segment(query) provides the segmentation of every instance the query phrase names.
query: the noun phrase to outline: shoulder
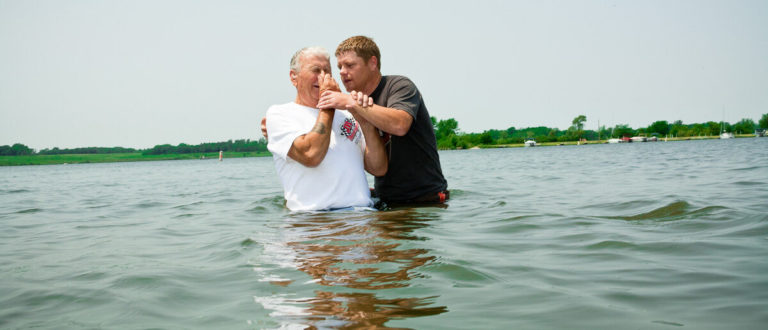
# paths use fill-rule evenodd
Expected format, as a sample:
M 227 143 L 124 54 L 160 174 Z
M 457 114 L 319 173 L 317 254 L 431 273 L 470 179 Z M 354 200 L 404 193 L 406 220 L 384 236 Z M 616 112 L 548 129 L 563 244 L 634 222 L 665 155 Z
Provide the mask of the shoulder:
M 410 94 L 414 93 L 418 93 L 418 88 L 408 77 L 404 76 L 396 75 L 391 76 L 386 76 L 385 86 L 389 93 L 406 93 Z
M 297 105 L 296 104 L 292 102 L 287 102 L 289 103 L 279 104 L 273 105 L 268 108 L 267 113 L 267 114 L 279 112 L 286 110 L 288 110 L 295 109 Z
M 269 107 L 266 113 L 266 118 L 273 117 L 292 117 L 306 115 L 311 115 L 314 109 L 297 104 L 293 102 L 283 104 L 273 105 Z
M 382 79 L 384 79 L 386 84 L 390 86 L 415 85 L 414 84 L 408 77 L 400 75 L 386 75 L 388 76 L 383 76 Z

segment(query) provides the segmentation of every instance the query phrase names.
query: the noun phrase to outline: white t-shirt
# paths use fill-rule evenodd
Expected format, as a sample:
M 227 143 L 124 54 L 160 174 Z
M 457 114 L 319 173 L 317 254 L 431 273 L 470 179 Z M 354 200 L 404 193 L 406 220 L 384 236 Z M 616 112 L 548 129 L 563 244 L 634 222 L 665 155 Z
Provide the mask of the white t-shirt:
M 363 162 L 365 143 L 360 126 L 347 111 L 335 110 L 329 147 L 324 159 L 317 167 L 309 168 L 286 156 L 296 138 L 311 131 L 316 122 L 320 110 L 292 103 L 271 106 L 267 112 L 268 150 L 272 153 L 276 169 L 282 183 L 288 208 L 294 211 L 313 210 L 324 210 L 360 206 L 367 207 L 372 205 Z

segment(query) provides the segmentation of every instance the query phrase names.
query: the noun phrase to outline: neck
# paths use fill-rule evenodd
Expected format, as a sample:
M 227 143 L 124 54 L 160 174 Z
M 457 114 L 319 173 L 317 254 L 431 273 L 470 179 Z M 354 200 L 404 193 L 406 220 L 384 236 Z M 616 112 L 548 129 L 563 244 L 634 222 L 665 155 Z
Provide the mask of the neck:
M 314 102 L 314 104 L 310 104 L 310 102 L 303 100 L 297 95 L 296 99 L 293 101 L 297 104 L 308 107 L 315 108 L 316 108 L 317 105 L 317 101 Z
M 364 88 L 363 93 L 367 95 L 371 95 L 375 90 L 378 86 L 382 78 L 381 72 L 377 72 L 373 78 L 366 84 Z

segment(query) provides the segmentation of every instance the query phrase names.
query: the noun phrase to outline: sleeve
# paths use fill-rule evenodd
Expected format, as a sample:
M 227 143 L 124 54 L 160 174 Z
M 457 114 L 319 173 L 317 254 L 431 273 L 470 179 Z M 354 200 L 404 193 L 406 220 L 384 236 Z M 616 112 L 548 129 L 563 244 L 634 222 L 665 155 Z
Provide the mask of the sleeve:
M 290 115 L 291 111 L 277 106 L 273 106 L 267 111 L 266 118 L 266 122 L 268 138 L 268 143 L 267 148 L 272 154 L 284 159 L 288 159 L 288 153 L 295 139 L 300 136 L 306 133 L 301 126 L 299 120 L 292 119 Z
M 400 78 L 392 82 L 388 95 L 389 95 L 386 101 L 386 107 L 405 111 L 410 114 L 413 118 L 417 117 L 421 97 L 419 92 L 414 83 L 409 79 L 405 77 L 397 77 Z

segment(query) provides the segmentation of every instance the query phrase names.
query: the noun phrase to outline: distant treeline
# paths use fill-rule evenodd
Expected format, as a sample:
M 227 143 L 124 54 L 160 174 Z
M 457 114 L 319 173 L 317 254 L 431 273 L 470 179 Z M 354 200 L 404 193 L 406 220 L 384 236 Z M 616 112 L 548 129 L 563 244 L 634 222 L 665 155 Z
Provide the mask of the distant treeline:
M 168 144 L 158 145 L 149 149 L 138 149 L 118 147 L 88 147 L 65 149 L 61 149 L 57 147 L 50 149 L 44 149 L 37 152 L 23 144 L 17 143 L 11 146 L 6 145 L 0 146 L 0 156 L 36 155 L 81 154 L 103 154 L 126 153 L 135 153 L 140 152 L 145 155 L 181 154 L 196 153 L 210 153 L 222 151 L 227 152 L 262 152 L 267 151 L 266 145 L 266 141 L 262 139 L 254 141 L 247 139 L 229 140 L 225 142 L 203 143 L 196 145 L 190 145 L 183 143 L 176 146 Z
M 613 127 L 600 126 L 598 130 L 584 130 L 584 124 L 587 120 L 586 116 L 580 115 L 573 119 L 571 126 L 564 130 L 542 126 L 517 129 L 513 126 L 503 130 L 492 129 L 479 133 L 464 133 L 459 130 L 458 122 L 452 118 L 441 120 L 431 117 L 439 149 L 465 149 L 480 145 L 521 144 L 527 139 L 534 139 L 538 142 L 554 142 L 577 141 L 581 139 L 592 140 L 626 137 L 641 135 L 649 136 L 674 137 L 717 136 L 723 131 L 739 134 L 749 134 L 758 129 L 768 129 L 768 113 L 762 115 L 757 124 L 753 119 L 746 118 L 734 124 L 709 121 L 705 123 L 684 124 L 681 120 L 670 123 L 666 121 L 656 121 L 648 126 L 634 129 L 625 124 L 620 124 Z M 0 156 L 28 155 L 85 154 L 133 153 L 140 152 L 145 155 L 177 154 L 225 152 L 267 152 L 267 141 L 262 138 L 258 140 L 243 139 L 193 145 L 182 143 L 175 146 L 169 144 L 157 145 L 149 149 L 137 149 L 118 147 L 93 147 L 66 149 L 44 149 L 38 152 L 20 143 L 0 146 Z
M 684 124 L 681 120 L 670 123 L 666 121 L 657 121 L 646 127 L 634 129 L 625 124 L 620 124 L 613 127 L 600 126 L 598 130 L 584 130 L 584 124 L 587 120 L 587 116 L 581 115 L 573 119 L 572 126 L 564 130 L 542 126 L 517 129 L 513 126 L 503 130 L 492 129 L 479 133 L 464 133 L 460 132 L 457 121 L 452 118 L 438 121 L 435 117 L 431 117 L 439 149 L 465 149 L 480 145 L 518 144 L 523 142 L 527 139 L 534 139 L 538 142 L 554 142 L 577 141 L 581 139 L 592 140 L 627 137 L 642 135 L 647 136 L 676 137 L 717 136 L 723 131 L 739 134 L 751 134 L 757 129 L 768 129 L 768 114 L 763 114 L 758 123 L 751 119 L 746 118 L 734 124 L 709 121 L 705 123 Z
M 57 147 L 50 149 L 44 149 L 36 153 L 38 154 L 45 155 L 68 154 L 102 154 L 125 153 L 130 153 L 137 152 L 137 150 L 132 148 L 114 147 L 86 147 L 67 149 L 60 149 Z
M 142 153 L 146 155 L 176 154 L 199 153 L 207 153 L 223 151 L 226 152 L 263 152 L 267 151 L 267 143 L 263 138 L 255 141 L 248 139 L 234 140 L 229 140 L 225 142 L 203 143 L 196 145 L 189 145 L 184 143 L 174 146 L 169 144 L 157 145 L 151 149 L 143 150 Z

